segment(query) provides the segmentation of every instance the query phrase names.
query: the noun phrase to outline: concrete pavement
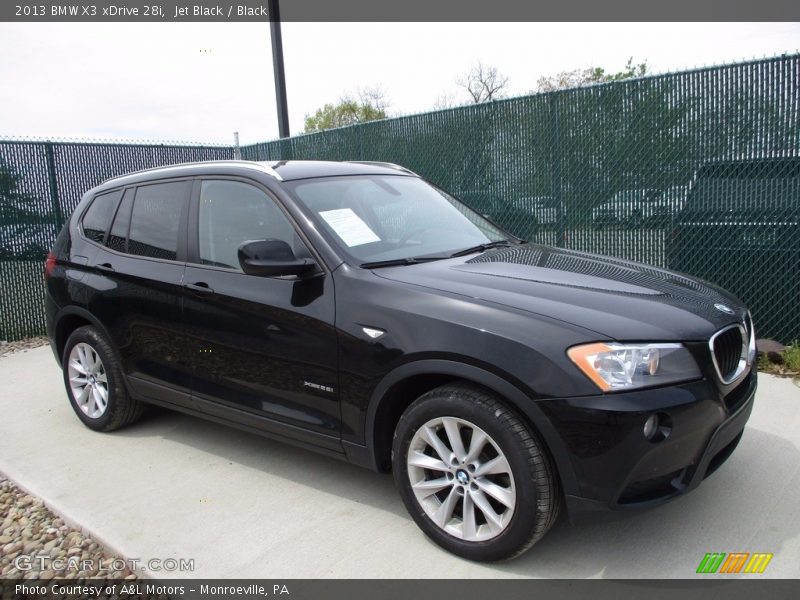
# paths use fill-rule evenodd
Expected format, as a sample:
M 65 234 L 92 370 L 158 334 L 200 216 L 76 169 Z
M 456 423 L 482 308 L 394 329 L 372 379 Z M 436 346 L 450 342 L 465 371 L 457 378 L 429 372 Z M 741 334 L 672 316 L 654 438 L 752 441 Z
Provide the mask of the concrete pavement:
M 428 541 L 406 513 L 389 476 L 379 475 L 335 460 L 192 417 L 159 410 L 129 428 L 109 434 L 96 434 L 83 426 L 69 407 L 58 368 L 48 347 L 0 358 L 0 470 L 27 490 L 43 498 L 48 506 L 124 557 L 142 559 L 194 559 L 195 571 L 164 576 L 304 578 L 405 578 L 538 577 L 583 578 L 692 577 L 705 552 L 771 552 L 775 555 L 762 577 L 800 578 L 800 521 L 797 510 L 800 493 L 800 388 L 790 380 L 762 375 L 754 411 L 742 441 L 729 461 L 692 493 L 665 506 L 617 522 L 571 527 L 562 519 L 532 551 L 507 565 L 479 565 L 451 556 Z

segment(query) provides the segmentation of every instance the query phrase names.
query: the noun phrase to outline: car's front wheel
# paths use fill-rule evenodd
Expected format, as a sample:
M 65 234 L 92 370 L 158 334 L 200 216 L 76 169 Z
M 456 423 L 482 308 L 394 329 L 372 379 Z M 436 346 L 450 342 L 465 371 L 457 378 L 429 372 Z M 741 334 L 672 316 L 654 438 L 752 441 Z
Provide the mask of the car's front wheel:
M 451 384 L 432 390 L 415 401 L 405 412 L 397 425 L 393 447 L 393 473 L 404 503 L 417 524 L 436 543 L 453 553 L 472 560 L 491 561 L 507 560 L 521 554 L 540 539 L 552 525 L 558 514 L 560 499 L 557 479 L 549 458 L 537 437 L 513 412 L 491 395 L 478 388 L 465 384 Z

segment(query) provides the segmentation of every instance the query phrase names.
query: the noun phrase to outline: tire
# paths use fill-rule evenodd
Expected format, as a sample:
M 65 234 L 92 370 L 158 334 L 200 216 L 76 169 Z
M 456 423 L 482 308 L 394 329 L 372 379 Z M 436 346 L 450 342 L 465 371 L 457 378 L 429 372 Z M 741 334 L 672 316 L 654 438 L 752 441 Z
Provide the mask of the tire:
M 523 553 L 543 537 L 558 517 L 561 498 L 556 473 L 541 441 L 513 412 L 482 389 L 465 384 L 447 384 L 423 395 L 404 412 L 396 428 L 392 452 L 393 474 L 402 499 L 411 516 L 427 536 L 438 545 L 454 554 L 471 560 L 491 562 L 511 559 Z M 449 450 L 449 458 L 460 455 L 467 460 L 445 469 L 438 456 Z M 463 448 L 453 452 L 451 438 L 454 422 Z M 475 460 L 472 442 L 487 436 L 480 452 Z M 435 450 L 436 440 L 429 444 L 431 431 L 446 447 Z M 483 510 L 487 502 L 495 517 L 489 518 L 489 512 Z M 441 519 L 452 506 L 451 517 Z M 465 519 L 471 508 L 474 517 Z
M 67 340 L 62 358 L 62 367 L 65 386 L 71 406 L 81 421 L 88 427 L 96 431 L 109 432 L 133 423 L 141 416 L 143 409 L 142 404 L 130 397 L 126 389 L 120 365 L 115 353 L 106 339 L 95 327 L 84 326 L 75 330 Z M 87 381 L 89 385 L 82 385 L 82 381 Z M 105 406 L 101 404 L 105 396 Z

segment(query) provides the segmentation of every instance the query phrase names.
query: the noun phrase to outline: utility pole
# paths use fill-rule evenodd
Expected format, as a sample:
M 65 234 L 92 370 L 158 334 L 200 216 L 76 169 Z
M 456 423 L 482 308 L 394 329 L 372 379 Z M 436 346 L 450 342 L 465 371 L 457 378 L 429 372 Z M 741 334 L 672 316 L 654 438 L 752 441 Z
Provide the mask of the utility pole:
M 279 130 L 279 138 L 285 138 L 289 137 L 289 125 L 285 77 L 279 9 L 278 0 L 268 0 L 268 10 L 269 14 L 274 76 Z

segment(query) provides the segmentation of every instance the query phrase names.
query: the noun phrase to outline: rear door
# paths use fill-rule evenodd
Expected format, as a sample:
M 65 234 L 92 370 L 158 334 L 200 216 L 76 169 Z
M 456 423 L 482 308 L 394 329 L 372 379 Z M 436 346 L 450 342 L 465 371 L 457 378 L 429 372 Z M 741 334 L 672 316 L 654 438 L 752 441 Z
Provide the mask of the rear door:
M 146 398 L 188 404 L 190 397 L 191 370 L 181 326 L 180 294 L 186 255 L 186 227 L 191 180 L 172 180 L 126 188 L 116 210 L 110 229 L 106 235 L 94 234 L 94 241 L 103 245 L 91 259 L 89 283 L 96 291 L 91 296 L 89 309 L 105 326 L 119 353 L 123 368 L 135 392 Z M 84 223 L 84 235 L 89 234 Z
M 237 256 L 239 245 L 248 240 L 278 239 L 289 243 L 297 257 L 318 259 L 283 209 L 267 190 L 245 179 L 198 179 L 190 218 L 189 259 L 184 280 L 184 319 L 188 332 L 193 336 L 194 358 L 193 391 L 198 407 L 207 413 L 339 451 L 340 418 L 337 365 L 337 341 L 334 325 L 334 292 L 331 274 L 321 269 L 315 277 L 264 277 L 243 274 Z

